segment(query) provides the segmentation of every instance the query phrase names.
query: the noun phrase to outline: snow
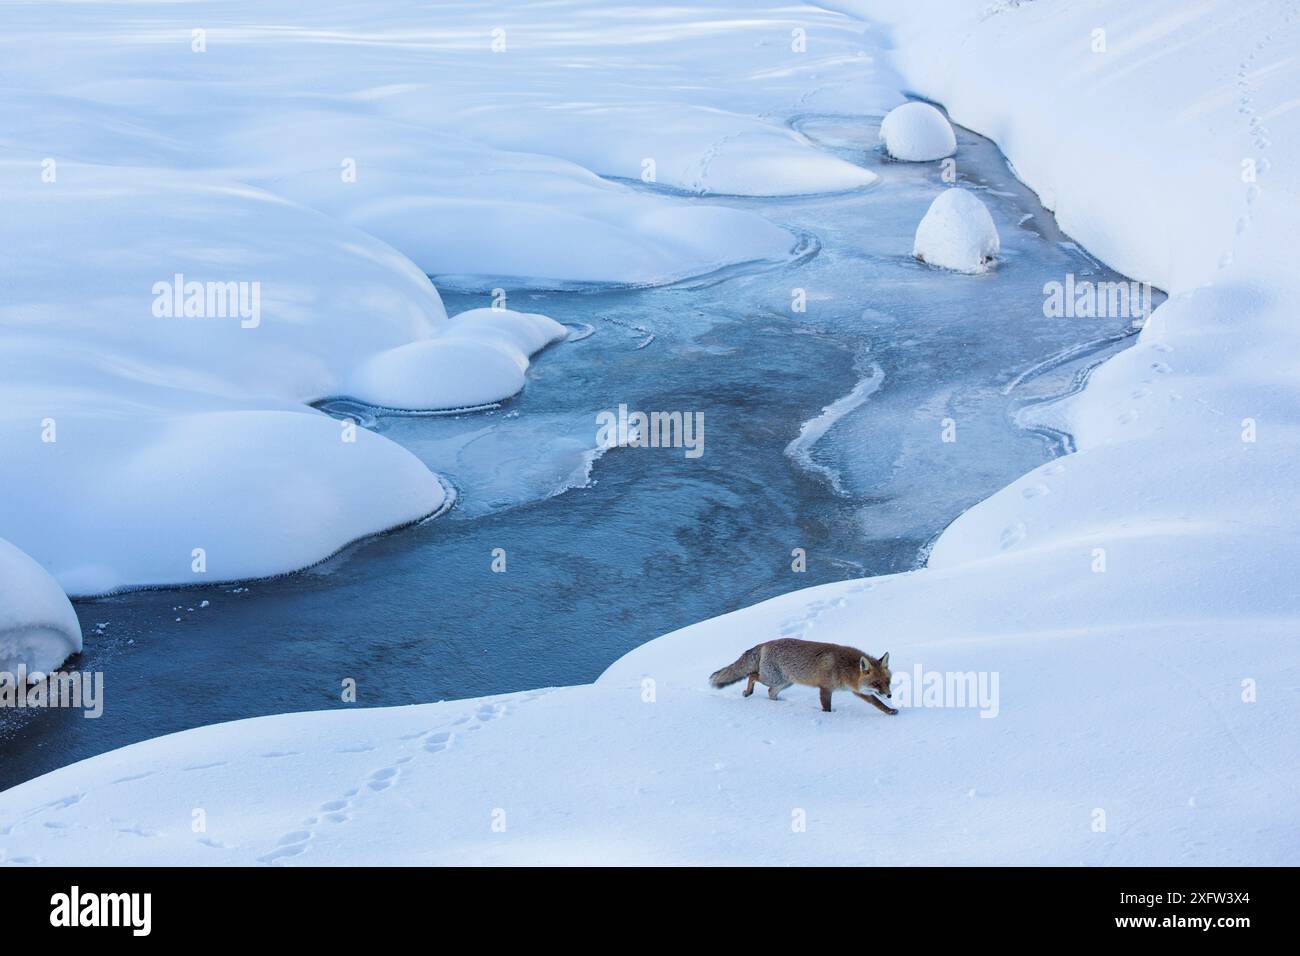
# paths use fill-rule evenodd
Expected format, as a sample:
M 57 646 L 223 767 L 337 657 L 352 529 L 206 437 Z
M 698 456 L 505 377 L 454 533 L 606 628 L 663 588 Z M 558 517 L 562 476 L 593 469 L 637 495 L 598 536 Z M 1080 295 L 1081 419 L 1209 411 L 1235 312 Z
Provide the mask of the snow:
M 923 162 L 941 159 L 951 156 L 956 150 L 955 134 L 945 116 L 931 104 L 920 102 L 909 102 L 893 109 L 881 120 L 880 137 L 889 156 L 902 161 Z
M 1024 555 L 1014 562 L 838 584 L 791 595 L 660 638 L 630 654 L 592 685 L 397 708 L 285 715 L 211 726 L 123 749 L 44 776 L 0 796 L 0 851 L 53 865 L 113 859 L 117 866 L 165 861 L 178 865 L 515 864 L 928 864 L 1069 862 L 1122 865 L 1164 860 L 1221 865 L 1282 863 L 1295 858 L 1288 708 L 1284 702 L 1233 705 L 1233 686 L 1213 687 L 1206 674 L 1239 671 L 1290 638 L 1276 622 L 1253 626 L 1242 641 L 1223 644 L 1220 619 L 1194 624 L 1176 618 L 1135 632 L 1114 608 L 1096 618 L 1026 618 L 1024 603 L 1009 601 L 1008 574 L 1027 594 L 1059 592 L 1058 571 Z M 760 637 L 792 632 L 853 641 L 874 654 L 889 650 L 896 681 L 914 668 L 998 673 L 998 716 L 982 719 L 978 708 L 910 708 L 891 718 L 846 695 L 822 714 L 815 689 L 791 687 L 780 702 L 707 687 L 707 675 Z M 1064 612 L 1090 612 L 1097 594 L 1080 591 L 1061 605 Z M 114 839 L 108 820 L 149 832 L 149 839 Z M 1178 679 L 1170 680 L 1158 648 L 1178 647 Z M 204 808 L 207 831 L 192 833 L 190 810 Z M 1105 811 L 1106 833 L 1092 831 L 1096 809 Z
M 42 183 L 27 163 L 0 162 L 7 215 L 0 220 L 0 282 L 7 290 L 0 314 L 0 483 L 6 490 L 0 526 L 8 539 L 41 563 L 70 595 L 91 595 L 140 584 L 194 584 L 266 576 L 313 564 L 359 537 L 416 520 L 441 507 L 443 486 L 414 455 L 381 436 L 358 428 L 353 442 L 340 424 L 304 403 L 336 394 L 355 365 L 374 352 L 430 338 L 449 324 L 441 300 L 428 278 L 392 248 L 356 230 L 251 187 L 153 171 L 60 162 L 57 183 Z M 246 282 L 246 313 L 165 316 L 189 282 Z
M 293 110 L 288 120 L 279 115 L 244 121 L 232 139 L 216 144 L 217 154 L 234 158 L 225 172 L 322 211 L 395 245 L 430 275 L 452 278 L 457 288 L 490 289 L 505 276 L 512 288 L 565 286 L 580 283 L 652 285 L 711 271 L 734 263 L 788 258 L 797 241 L 789 232 L 747 211 L 694 204 L 604 180 L 586 169 L 554 157 L 502 150 L 405 123 L 322 111 Z M 344 182 L 338 166 L 321 168 L 320 156 L 346 156 L 356 164 L 356 181 Z
M 849 104 L 867 66 L 841 54 L 855 40 L 851 23 L 811 9 L 785 27 L 777 15 L 694 26 L 667 24 L 655 9 L 621 10 L 618 23 L 588 4 L 570 4 L 568 29 L 555 29 L 553 12 L 539 4 L 461 5 L 438 11 L 435 27 L 426 7 L 404 0 L 381 2 L 365 15 L 339 0 L 311 5 L 246 1 L 198 4 L 181 15 L 169 3 L 114 4 L 87 10 L 77 23 L 39 10 L 12 11 L 2 43 L 10 92 L 0 122 L 5 147 L 36 165 L 45 158 L 182 170 L 258 186 L 316 209 L 393 244 L 426 272 L 478 290 L 486 278 L 510 278 L 514 287 L 598 283 L 645 285 L 685 278 L 737 263 L 788 257 L 796 239 L 778 225 L 748 211 L 685 202 L 664 192 L 777 195 L 845 190 L 871 185 L 874 174 L 819 149 L 784 124 L 757 115 L 810 94 L 806 72 L 818 73 L 816 102 Z M 667 46 L 682 66 L 643 85 L 631 79 L 620 56 L 592 60 L 591 49 L 606 44 L 662 61 Z M 795 25 L 814 30 L 821 50 L 810 55 L 767 48 Z M 729 26 L 755 42 L 731 34 L 727 58 L 716 57 L 719 34 Z M 706 62 L 716 75 L 712 94 L 700 89 L 699 70 Z M 778 65 L 755 101 L 751 76 Z M 39 43 L 51 56 L 30 55 Z
M 449 323 L 430 274 L 447 287 L 473 291 L 665 283 L 746 263 L 786 261 L 801 251 L 799 236 L 748 210 L 688 201 L 672 192 L 827 192 L 870 185 L 874 175 L 820 150 L 767 112 L 803 100 L 829 107 L 850 102 L 870 65 L 845 58 L 856 31 L 844 18 L 808 10 L 824 49 L 810 56 L 752 45 L 742 59 L 711 60 L 727 22 L 667 38 L 653 9 L 618 25 L 618 49 L 678 42 L 682 77 L 708 59 L 726 103 L 681 83 L 663 85 L 649 114 L 644 86 L 624 84 L 622 57 L 602 60 L 603 79 L 574 65 L 611 38 L 602 10 L 577 5 L 586 31 L 552 30 L 553 10 L 527 3 L 498 11 L 468 4 L 431 15 L 424 5 L 391 0 L 363 12 L 339 0 L 311 5 L 259 3 L 107 3 L 70 18 L 49 7 L 8 10 L 1 40 L 0 185 L 3 195 L 0 327 L 0 483 L 6 490 L 0 533 L 41 562 L 69 594 L 84 596 L 126 587 L 218 581 L 289 572 L 323 559 L 350 540 L 420 519 L 443 504 L 442 483 L 406 451 L 362 429 L 354 443 L 309 403 L 345 396 L 404 409 L 433 410 L 497 402 L 524 388 L 533 345 Z M 186 283 L 236 283 L 246 309 L 220 318 L 185 315 Z M 791 34 L 784 18 L 740 20 L 747 37 L 759 44 Z M 780 64 L 760 94 L 741 77 Z M 508 19 L 509 53 L 494 50 L 499 15 Z M 628 166 L 596 159 L 635 144 Z M 812 96 L 804 73 L 820 73 Z M 152 292 L 175 282 L 176 297 Z
M 1228 1 L 988 5 L 945 0 L 839 2 L 884 26 L 856 35 L 874 75 L 858 89 L 903 88 L 944 105 L 955 122 L 992 136 L 1071 236 L 1113 267 L 1170 291 L 1131 347 L 1095 371 L 1079 393 L 1023 417 L 1069 428 L 1079 451 L 1042 466 L 963 514 L 938 540 L 925 570 L 799 591 L 659 638 L 625 656 L 592 685 L 400 708 L 285 715 L 191 730 L 96 757 L 0 793 L 0 859 L 54 864 L 659 863 L 1294 865 L 1300 857 L 1296 834 L 1297 746 L 1300 517 L 1294 506 L 1300 423 L 1295 361 L 1300 287 L 1292 262 L 1294 223 L 1300 218 L 1297 17 L 1292 5 L 1245 11 Z M 998 716 L 984 720 L 973 707 L 911 707 L 890 718 L 850 698 L 823 715 L 812 690 L 792 687 L 780 703 L 707 687 L 707 674 L 759 640 L 784 635 L 836 641 L 891 655 L 895 675 L 921 670 L 999 675 Z M 206 809 L 207 832 L 191 832 L 194 806 Z M 821 83 L 795 71 L 780 82 Z M 838 103 L 835 89 L 808 100 Z
M 916 258 L 935 266 L 972 274 L 986 271 L 999 252 L 999 237 L 992 217 L 982 202 L 966 189 L 954 187 L 946 190 L 936 197 L 917 228 L 913 253 Z
M 480 308 L 455 316 L 440 336 L 403 345 L 371 356 L 353 371 L 341 387 L 341 395 L 382 407 L 409 410 L 443 410 L 486 405 L 509 398 L 523 388 L 531 354 L 567 335 L 567 329 L 543 315 Z
M 556 342 L 563 341 L 569 334 L 565 327 L 546 316 L 534 313 L 523 313 L 503 308 L 480 308 L 466 311 L 455 316 L 447 331 L 447 336 L 489 340 L 501 347 L 513 350 L 526 365 L 526 357 Z
M 82 647 L 82 636 L 79 622 L 69 601 L 53 578 L 34 560 L 7 541 L 0 539 L 0 675 L 10 675 L 0 679 L 14 681 L 21 672 L 30 675 L 46 673 Z
M 531 122 L 504 121 L 498 110 L 481 110 L 469 117 L 473 134 L 493 144 L 518 148 L 527 147 L 575 161 L 601 174 L 626 179 L 642 179 L 649 168 L 656 183 L 697 194 L 772 196 L 833 192 L 870 186 L 879 179 L 873 172 L 813 148 L 806 138 L 791 130 L 762 120 L 712 108 L 653 103 L 627 105 L 612 115 L 606 107 L 561 105 L 546 111 Z

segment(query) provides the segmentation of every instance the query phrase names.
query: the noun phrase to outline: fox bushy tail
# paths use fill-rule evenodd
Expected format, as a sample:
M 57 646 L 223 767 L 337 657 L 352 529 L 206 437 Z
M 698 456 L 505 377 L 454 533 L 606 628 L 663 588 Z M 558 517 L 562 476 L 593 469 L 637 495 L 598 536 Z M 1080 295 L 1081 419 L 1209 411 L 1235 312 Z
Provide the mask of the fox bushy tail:
M 719 688 L 726 687 L 739 681 L 759 670 L 759 645 L 746 651 L 733 663 L 713 673 L 709 679 L 712 686 Z

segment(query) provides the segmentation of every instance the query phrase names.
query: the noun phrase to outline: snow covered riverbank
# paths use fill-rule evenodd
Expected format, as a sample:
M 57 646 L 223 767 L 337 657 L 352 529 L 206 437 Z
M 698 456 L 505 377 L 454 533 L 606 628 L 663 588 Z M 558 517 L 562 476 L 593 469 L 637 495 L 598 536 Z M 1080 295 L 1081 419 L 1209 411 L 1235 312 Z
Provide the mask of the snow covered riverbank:
M 1300 553 L 1293 470 L 1300 444 L 1294 353 L 1300 288 L 1290 261 L 1300 198 L 1300 128 L 1295 107 L 1297 22 L 1294 5 L 1206 3 L 1193 9 L 1172 1 L 1141 5 L 1040 3 L 857 5 L 888 24 L 901 81 L 879 65 L 858 92 L 895 83 L 944 103 L 956 121 L 993 136 L 1070 233 L 1113 266 L 1170 291 L 1134 346 L 1096 371 L 1080 394 L 1034 415 L 1073 432 L 1079 452 L 1034 471 L 965 514 L 938 539 L 927 570 L 794 593 L 663 637 L 622 658 L 595 685 L 385 710 L 288 715 L 193 730 L 97 757 L 0 794 L 0 858 L 7 862 L 351 863 L 508 862 L 1265 864 L 1298 862 L 1296 737 L 1300 707 L 1300 602 L 1293 570 Z M 998 675 L 996 718 L 942 696 L 890 719 L 852 700 L 823 715 L 812 691 L 792 689 L 780 703 L 707 688 L 707 674 L 752 644 L 780 635 L 839 641 L 890 654 L 895 673 Z M 205 811 L 205 832 L 191 830 L 194 808 Z M 880 30 L 858 39 L 875 55 Z
M 741 76 L 756 65 L 794 62 L 821 70 L 828 103 L 866 68 L 829 50 L 797 61 L 759 49 L 721 65 L 715 83 L 742 112 L 700 108 L 694 91 L 648 102 L 642 88 L 590 88 L 589 75 L 565 67 L 588 41 L 552 31 L 553 7 L 428 9 L 409 1 L 369 5 L 215 2 L 176 7 L 167 3 L 8 9 L 0 45 L 0 185 L 5 213 L 0 219 L 0 447 L 0 534 L 40 563 L 74 597 L 161 584 L 205 584 L 278 574 L 309 566 L 358 538 L 414 521 L 439 509 L 443 494 L 438 479 L 404 449 L 365 429 L 350 431 L 305 404 L 334 396 L 414 410 L 476 406 L 508 399 L 524 385 L 525 357 L 559 336 L 545 317 L 534 320 L 541 345 L 521 351 L 517 330 L 448 321 L 430 273 L 505 309 L 516 289 L 587 283 L 651 286 L 740 264 L 785 261 L 800 252 L 800 238 L 762 216 L 602 179 L 602 172 L 694 192 L 812 193 L 869 187 L 873 174 L 820 150 L 786 126 L 759 118 Z M 557 148 L 534 152 L 491 142 L 497 124 L 543 138 L 581 97 L 600 96 L 599 117 L 575 116 L 591 143 L 610 135 L 639 153 L 626 168 L 618 158 L 576 166 Z M 855 31 L 842 17 L 809 11 L 831 48 L 848 49 Z M 783 110 L 806 86 L 794 77 L 774 83 L 763 103 Z M 648 110 L 677 119 L 646 140 L 633 136 Z M 780 17 L 740 27 L 756 38 L 788 31 Z M 685 40 L 689 68 L 707 63 L 707 40 Z M 599 24 L 601 11 L 574 3 L 568 15 Z M 627 36 L 652 58 L 657 39 Z

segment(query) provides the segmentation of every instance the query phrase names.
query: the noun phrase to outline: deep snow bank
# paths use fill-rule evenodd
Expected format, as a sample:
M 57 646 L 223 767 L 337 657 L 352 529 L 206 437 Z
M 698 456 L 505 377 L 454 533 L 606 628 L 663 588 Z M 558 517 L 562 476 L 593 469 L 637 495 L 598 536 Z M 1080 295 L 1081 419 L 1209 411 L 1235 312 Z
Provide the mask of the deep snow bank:
M 50 159 L 191 170 L 257 185 L 325 212 L 393 244 L 430 274 L 544 285 L 579 282 L 660 283 L 741 262 L 787 257 L 795 240 L 787 231 L 748 211 L 696 204 L 597 177 L 604 176 L 695 193 L 787 194 L 825 192 L 870 185 L 874 174 L 816 148 L 783 122 L 798 109 L 852 109 L 870 73 L 870 62 L 854 55 L 859 28 L 847 19 L 814 9 L 757 9 L 745 4 L 671 17 L 646 4 L 535 3 L 427 5 L 409 0 L 378 0 L 363 10 L 339 0 L 309 4 L 239 0 L 177 7 L 168 2 L 106 3 L 67 19 L 36 7 L 9 10 L 0 47 L 8 92 L 0 109 L 0 143 L 34 164 Z
M 0 539 L 0 674 L 8 674 L 13 681 L 22 668 L 28 674 L 45 673 L 82 648 L 82 637 L 79 622 L 68 599 L 50 575 L 27 555 L 5 540 Z
M 241 118 L 240 126 L 214 144 L 213 155 L 224 158 L 223 171 L 320 210 L 397 246 L 428 274 L 452 277 L 458 287 L 490 290 L 506 277 L 513 288 L 589 283 L 651 285 L 695 275 L 735 263 L 786 259 L 797 241 L 789 232 L 748 211 L 694 204 L 609 181 L 578 165 L 534 152 L 508 151 L 407 123 L 322 110 L 305 111 L 291 102 L 276 102 L 271 116 Z M 348 157 L 356 176 L 345 182 L 348 170 L 321 165 L 321 156 Z M 513 128 L 519 120 L 498 116 L 494 122 Z M 575 128 L 570 137 L 581 143 L 584 130 Z
M 624 657 L 593 686 L 388 710 L 292 715 L 211 727 L 138 745 L 64 769 L 0 795 L 0 850 L 9 862 L 577 862 L 1262 864 L 1296 862 L 1297 598 L 1293 570 L 1300 553 L 1292 474 L 1299 438 L 1295 369 L 1297 287 L 1288 263 L 1300 149 L 1294 108 L 1296 20 L 1215 2 L 1192 9 L 1170 0 L 1131 10 L 1121 3 L 971 7 L 953 2 L 879 8 L 896 23 L 907 86 L 952 106 L 954 118 L 997 137 L 1020 170 L 1071 218 L 1065 225 L 1118 266 L 1172 289 L 1135 346 L 1098 370 L 1080 396 L 1037 414 L 1074 427 L 1083 451 L 1042 467 L 965 514 L 937 542 L 928 570 L 798 592 L 661 638 Z M 754 642 L 787 633 L 890 651 L 895 671 L 999 677 L 996 717 L 971 706 L 913 707 L 890 719 L 850 699 L 822 715 L 813 692 L 794 688 L 781 704 L 706 687 L 706 675 Z M 1115 61 L 1094 60 L 1087 38 L 1105 23 Z M 191 833 L 189 812 L 199 798 L 208 809 L 209 833 Z M 107 820 L 149 830 L 150 839 L 114 839 Z M 1242 158 L 1255 158 L 1259 182 L 1241 183 Z M 1143 148 L 1117 152 L 1116 138 Z

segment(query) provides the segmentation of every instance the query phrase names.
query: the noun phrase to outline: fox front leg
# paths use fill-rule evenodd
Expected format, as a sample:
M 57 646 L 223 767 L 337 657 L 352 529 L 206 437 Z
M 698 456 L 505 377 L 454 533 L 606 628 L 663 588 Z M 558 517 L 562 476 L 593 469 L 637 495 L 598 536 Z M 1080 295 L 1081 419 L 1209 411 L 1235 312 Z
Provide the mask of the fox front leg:
M 820 700 L 823 711 L 828 712 L 832 710 L 831 704 L 832 696 L 832 689 L 825 687 L 820 687 Z
M 873 695 L 865 695 L 854 691 L 854 695 L 869 703 L 888 715 L 898 715 L 898 710 L 887 705 L 878 698 Z

